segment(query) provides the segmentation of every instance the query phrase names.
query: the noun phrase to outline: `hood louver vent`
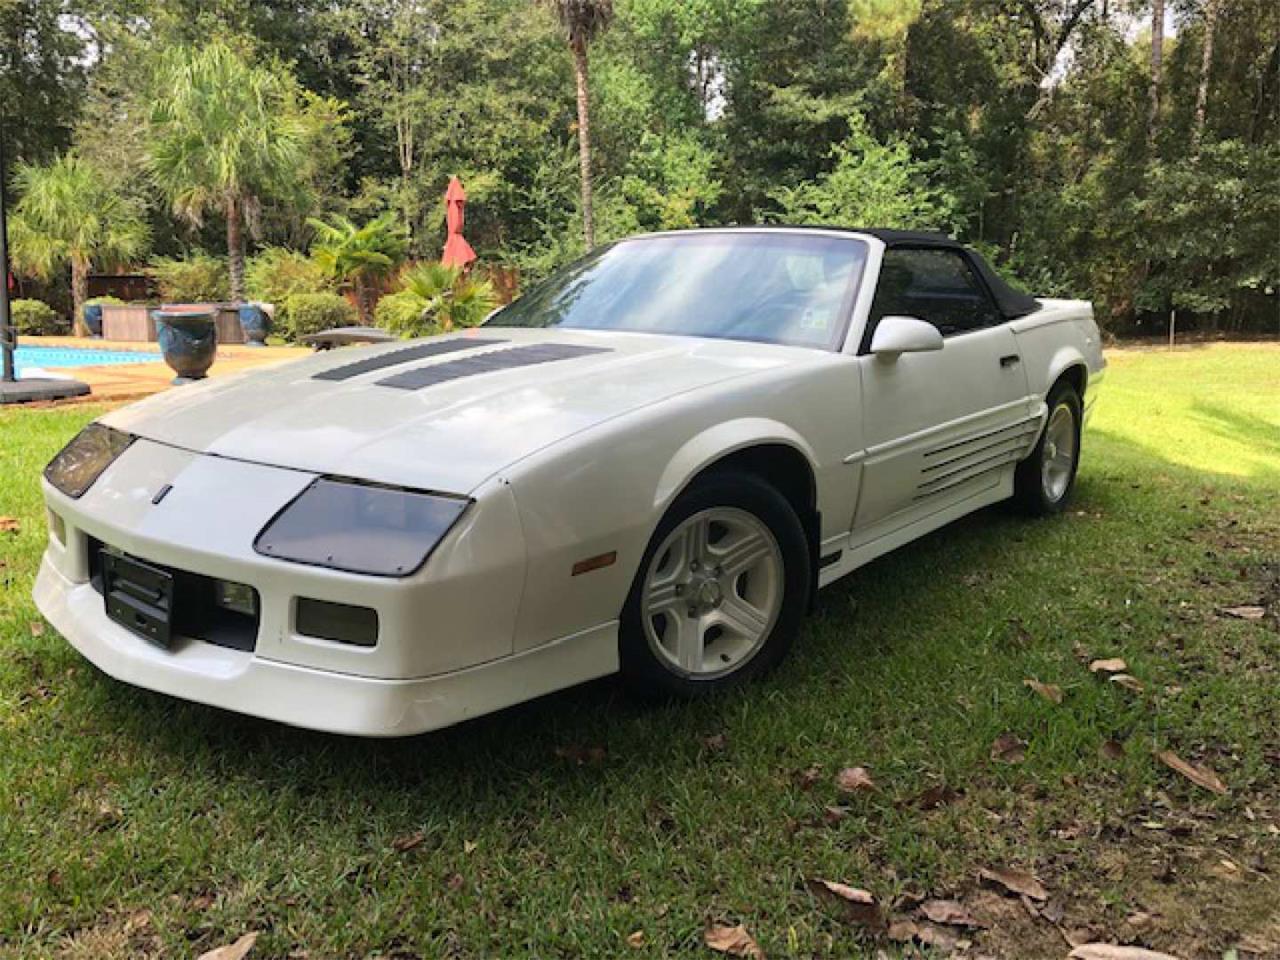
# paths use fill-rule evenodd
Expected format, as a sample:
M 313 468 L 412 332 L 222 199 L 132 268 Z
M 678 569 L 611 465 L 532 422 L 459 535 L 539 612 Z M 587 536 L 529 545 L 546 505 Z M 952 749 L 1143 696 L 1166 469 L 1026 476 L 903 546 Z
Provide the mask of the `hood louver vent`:
M 505 339 L 457 338 L 420 344 L 382 353 L 314 374 L 313 379 L 333 381 L 341 381 L 382 369 L 421 359 L 505 343 Z
M 416 390 L 471 376 L 568 359 L 593 354 L 611 352 L 606 348 L 591 347 L 568 344 L 539 344 L 489 352 L 485 354 L 407 370 L 378 381 L 378 385 L 406 390 Z

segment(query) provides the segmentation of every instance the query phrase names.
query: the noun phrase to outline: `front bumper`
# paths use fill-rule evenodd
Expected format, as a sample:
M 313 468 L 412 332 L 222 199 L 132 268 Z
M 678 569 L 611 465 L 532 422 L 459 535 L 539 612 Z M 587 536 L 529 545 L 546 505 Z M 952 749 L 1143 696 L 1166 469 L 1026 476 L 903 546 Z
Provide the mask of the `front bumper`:
M 106 617 L 102 597 L 88 582 L 78 583 L 64 577 L 45 554 L 33 593 L 39 610 L 70 643 L 102 671 L 121 681 L 176 697 L 295 726 L 334 733 L 373 737 L 405 736 L 434 730 L 613 672 L 617 669 L 616 623 L 606 624 L 524 652 L 461 670 L 424 678 L 401 680 L 357 676 L 263 659 L 251 653 L 200 643 L 185 644 L 171 651 L 153 646 Z

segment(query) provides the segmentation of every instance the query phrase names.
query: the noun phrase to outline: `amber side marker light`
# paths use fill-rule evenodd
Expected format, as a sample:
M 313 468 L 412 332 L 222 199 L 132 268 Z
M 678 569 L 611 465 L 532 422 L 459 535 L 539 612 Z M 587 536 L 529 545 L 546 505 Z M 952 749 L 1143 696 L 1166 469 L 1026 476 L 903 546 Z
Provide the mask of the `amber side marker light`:
M 572 566 L 572 576 L 576 576 L 612 565 L 617 561 L 617 551 L 610 552 L 594 556 L 577 562 Z

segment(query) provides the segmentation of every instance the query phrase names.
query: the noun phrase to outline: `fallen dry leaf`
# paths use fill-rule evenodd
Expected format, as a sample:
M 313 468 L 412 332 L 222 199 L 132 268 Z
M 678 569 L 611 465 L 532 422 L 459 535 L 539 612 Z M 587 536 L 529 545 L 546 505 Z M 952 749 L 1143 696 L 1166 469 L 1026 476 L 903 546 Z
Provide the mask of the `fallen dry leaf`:
M 1002 887 L 1010 892 L 1028 897 L 1034 900 L 1044 901 L 1048 899 L 1048 892 L 1036 878 L 1029 874 L 1019 870 L 1004 868 L 982 868 L 979 873 L 982 879 Z
M 580 766 L 590 763 L 594 764 L 604 761 L 607 755 L 605 748 L 597 746 L 584 747 L 577 745 L 569 745 L 555 748 L 556 756 L 573 762 Z
M 1025 760 L 1027 744 L 1012 733 L 1006 733 L 996 738 L 991 747 L 991 760 L 1011 764 L 1019 764 Z
M 1033 691 L 1045 699 L 1055 704 L 1061 704 L 1063 701 L 1063 690 L 1057 685 L 1044 683 L 1033 678 L 1028 678 L 1024 680 L 1024 684 Z
M 722 925 L 712 925 L 704 931 L 704 942 L 711 949 L 731 956 L 747 958 L 751 960 L 764 960 L 765 954 L 743 925 L 731 927 Z
M 200 955 L 199 960 L 242 960 L 250 951 L 259 936 L 259 932 L 251 932 L 241 937 L 233 943 L 219 947 Z
M 1115 683 L 1133 692 L 1142 693 L 1145 688 L 1143 683 L 1135 677 L 1127 673 L 1118 673 L 1110 676 L 1110 682 Z
M 478 847 L 478 842 L 469 840 L 464 840 L 463 849 L 464 854 L 469 855 L 475 851 Z
M 832 826 L 844 819 L 848 816 L 848 811 L 843 807 L 832 805 L 828 805 L 824 807 L 823 820 L 826 825 Z
M 893 921 L 889 926 L 887 933 L 888 938 L 896 942 L 909 942 L 913 941 L 918 931 L 918 925 L 910 919 L 901 918 Z
M 646 941 L 644 930 L 637 930 L 627 936 L 626 941 L 629 946 L 636 949 L 644 948 Z
M 127 918 L 124 925 L 124 932 L 131 936 L 139 931 L 144 930 L 150 926 L 153 918 L 152 912 L 148 909 L 144 908 L 136 911 Z
M 727 745 L 727 735 L 723 733 L 718 733 L 702 737 L 702 743 L 704 748 L 711 752 L 719 752 L 725 749 Z
M 815 764 L 801 771 L 797 771 L 794 778 L 798 786 L 804 790 L 810 790 L 822 777 L 821 767 Z
M 927 922 L 918 922 L 907 919 L 897 919 L 889 927 L 887 933 L 889 939 L 903 943 L 917 942 L 924 946 L 935 947 L 944 953 L 948 953 L 958 945 L 960 938 L 956 933 L 946 927 Z
M 31 637 L 39 637 L 44 635 L 46 627 L 44 621 L 31 621 L 29 626 Z
M 923 791 L 914 801 L 914 805 L 923 810 L 928 810 L 947 805 L 954 801 L 958 796 L 957 791 L 944 784 L 932 786 Z
M 423 843 L 425 839 L 425 833 L 420 830 L 411 834 L 396 838 L 392 842 L 392 848 L 398 852 L 404 853 L 410 851 Z
M 977 928 L 983 926 L 963 904 L 955 900 L 934 899 L 925 901 L 919 908 L 921 914 L 931 921 L 945 925 Z
M 1229 607 L 1219 609 L 1219 613 L 1223 616 L 1230 618 L 1245 620 L 1260 620 L 1265 616 L 1266 610 L 1264 606 L 1250 605 L 1245 605 L 1241 606 Z
M 1162 763 L 1203 788 L 1220 795 L 1228 794 L 1228 789 L 1215 773 L 1207 768 L 1194 765 L 1184 760 L 1171 751 L 1165 750 L 1157 752 L 1156 756 Z
M 1070 960 L 1179 960 L 1172 955 L 1139 947 L 1123 946 L 1101 943 L 1087 943 L 1075 947 L 1068 956 Z
M 818 879 L 809 881 L 809 888 L 818 896 L 840 905 L 850 921 L 876 931 L 885 930 L 886 920 L 876 899 L 870 892 L 841 883 Z
M 1109 658 L 1107 659 L 1096 659 L 1090 662 L 1089 667 L 1090 672 L 1095 673 L 1118 673 L 1126 671 L 1128 668 L 1126 661 L 1121 658 Z
M 17 534 L 21 528 L 21 524 L 18 519 L 10 516 L 0 516 L 0 532 Z
M 1100 746 L 1099 751 L 1100 755 L 1107 759 L 1114 760 L 1118 760 L 1124 758 L 1124 747 L 1120 742 L 1114 739 L 1106 739 Z
M 858 766 L 843 769 L 836 775 L 835 782 L 839 791 L 846 793 L 854 793 L 864 791 L 876 791 L 876 786 L 865 767 Z

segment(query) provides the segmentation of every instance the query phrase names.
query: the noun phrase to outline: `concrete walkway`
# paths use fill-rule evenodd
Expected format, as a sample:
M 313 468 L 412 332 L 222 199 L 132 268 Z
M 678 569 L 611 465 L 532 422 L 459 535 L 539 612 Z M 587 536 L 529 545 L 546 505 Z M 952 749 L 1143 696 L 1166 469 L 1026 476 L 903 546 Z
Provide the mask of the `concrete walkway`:
M 156 361 L 70 368 L 60 368 L 55 372 L 64 373 L 89 384 L 91 390 L 90 395 L 58 402 L 62 403 L 130 400 L 154 394 L 170 387 L 174 373 L 163 361 L 155 344 L 108 341 L 68 336 L 20 337 L 19 345 L 150 352 L 156 353 Z M 214 378 L 252 368 L 266 366 L 309 355 L 312 351 L 305 347 L 273 346 L 256 348 L 239 345 L 225 345 L 218 348 L 216 360 L 209 372 L 209 377 Z

